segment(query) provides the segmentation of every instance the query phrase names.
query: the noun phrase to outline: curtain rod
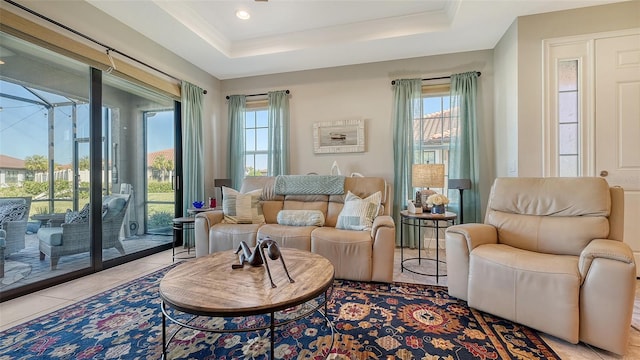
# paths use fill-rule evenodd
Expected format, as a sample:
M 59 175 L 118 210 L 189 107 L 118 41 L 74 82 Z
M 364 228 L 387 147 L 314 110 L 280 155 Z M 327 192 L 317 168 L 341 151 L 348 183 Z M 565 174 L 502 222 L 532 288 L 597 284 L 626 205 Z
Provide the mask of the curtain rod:
M 258 94 L 244 95 L 246 97 L 263 96 L 267 96 L 269 94 L 267 93 L 262 93 Z M 288 89 L 284 91 L 286 94 L 290 94 L 290 92 Z M 226 97 L 227 101 L 230 97 L 228 94 Z
M 421 79 L 422 81 L 437 80 L 445 79 L 449 79 L 452 77 L 450 76 L 443 76 L 443 77 L 425 78 Z M 477 71 L 476 73 L 479 78 L 481 76 L 481 72 Z M 396 81 L 397 80 L 394 80 L 390 82 L 392 83 L 390 84 L 395 85 Z
M 157 68 L 124 53 L 84 34 L 61 23 L 43 15 L 33 10 L 15 2 L 11 0 L 4 0 L 4 1 L 29 13 L 77 35 L 96 44 L 105 48 L 107 52 L 107 56 L 109 56 L 109 52 L 114 52 L 140 64 L 155 71 L 173 79 L 177 81 L 182 82 L 183 80 L 169 74 Z M 203 90 L 203 94 L 207 94 L 207 90 Z

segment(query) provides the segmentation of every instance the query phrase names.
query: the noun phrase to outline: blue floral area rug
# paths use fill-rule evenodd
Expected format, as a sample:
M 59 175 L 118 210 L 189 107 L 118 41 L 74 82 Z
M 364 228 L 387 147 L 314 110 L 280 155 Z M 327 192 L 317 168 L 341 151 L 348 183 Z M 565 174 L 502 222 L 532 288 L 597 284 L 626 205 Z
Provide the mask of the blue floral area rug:
M 328 307 L 328 316 L 335 328 L 334 337 L 324 317 L 318 312 L 275 329 L 274 359 L 426 359 L 560 359 L 532 329 L 470 309 L 465 302 L 448 296 L 446 289 L 442 287 L 399 283 L 388 284 L 355 282 L 337 280 Z M 171 266 L 0 333 L 0 360 L 13 359 L 160 359 L 162 355 L 162 319 L 158 289 L 160 281 Z M 218 334 L 188 329 L 168 324 L 168 334 L 179 330 L 168 345 L 167 359 L 270 359 L 270 330 Z M 232 327 L 241 329 L 267 323 L 269 318 L 254 316 L 245 318 L 214 319 L 203 317 L 193 318 L 191 324 L 217 329 Z M 289 311 L 280 314 L 286 318 Z

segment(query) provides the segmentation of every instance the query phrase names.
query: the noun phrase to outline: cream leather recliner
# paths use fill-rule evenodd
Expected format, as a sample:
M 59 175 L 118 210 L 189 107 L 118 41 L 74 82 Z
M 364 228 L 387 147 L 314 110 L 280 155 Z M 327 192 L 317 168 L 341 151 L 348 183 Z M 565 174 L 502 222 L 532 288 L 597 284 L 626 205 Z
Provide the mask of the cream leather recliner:
M 465 224 L 448 227 L 446 234 L 446 252 L 449 294 L 468 301 L 469 306 L 525 325 L 573 343 L 581 341 L 618 354 L 625 353 L 629 337 L 636 283 L 636 267 L 631 249 L 623 241 L 623 190 L 619 187 L 610 188 L 604 178 L 499 178 L 495 180 L 489 198 L 484 224 Z

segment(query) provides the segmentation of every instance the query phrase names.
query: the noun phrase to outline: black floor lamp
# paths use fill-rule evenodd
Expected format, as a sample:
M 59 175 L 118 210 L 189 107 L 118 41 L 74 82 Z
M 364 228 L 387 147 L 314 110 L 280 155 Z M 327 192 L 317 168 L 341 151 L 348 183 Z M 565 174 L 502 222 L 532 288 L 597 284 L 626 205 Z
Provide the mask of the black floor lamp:
M 448 189 L 458 189 L 460 197 L 460 224 L 464 223 L 463 210 L 463 191 L 466 189 L 471 189 L 471 179 L 449 179 L 448 184 Z
M 231 179 L 214 179 L 214 187 L 217 188 L 219 187 L 220 189 L 221 199 L 221 203 L 223 200 L 223 196 L 222 187 L 231 187 Z

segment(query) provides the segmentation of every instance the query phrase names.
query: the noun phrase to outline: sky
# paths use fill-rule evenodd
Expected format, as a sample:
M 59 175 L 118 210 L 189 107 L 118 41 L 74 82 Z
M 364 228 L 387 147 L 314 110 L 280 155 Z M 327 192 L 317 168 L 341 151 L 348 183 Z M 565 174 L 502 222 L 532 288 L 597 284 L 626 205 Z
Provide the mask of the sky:
M 0 154 L 22 159 L 37 154 L 46 156 L 48 152 L 47 110 L 44 106 L 27 102 L 19 101 L 4 97 L 0 97 Z M 56 164 L 70 164 L 72 153 L 71 109 L 70 105 L 55 108 L 54 142 L 56 145 L 55 154 Z M 174 133 L 173 128 L 173 112 L 159 112 L 149 118 L 149 123 L 147 139 L 148 152 L 153 152 L 173 148 Z M 89 107 L 87 103 L 77 107 L 78 123 L 78 137 L 89 137 L 88 120 Z M 28 94 L 21 88 L 5 82 L 0 82 L 0 92 L 13 94 L 36 99 L 32 94 Z M 441 104 L 433 99 L 423 101 L 423 114 L 441 111 L 440 105 L 448 109 L 448 104 Z M 256 164 L 258 168 L 266 168 L 266 158 L 258 157 Z M 81 144 L 80 151 L 80 157 L 88 154 L 88 144 Z M 258 117 L 259 123 L 266 122 L 266 111 L 260 111 Z M 45 94 L 50 98 L 59 101 L 66 101 L 66 99 L 52 94 Z M 258 147 L 264 147 L 262 139 L 258 139 Z M 252 140 L 249 136 L 248 143 Z
M 24 160 L 27 156 L 40 155 L 48 156 L 48 122 L 47 109 L 42 105 L 0 97 L 0 154 Z M 71 106 L 61 106 L 54 108 L 54 128 L 55 162 L 59 164 L 70 164 L 73 150 L 72 141 L 71 114 Z M 174 148 L 173 111 L 159 112 L 154 116 L 150 117 L 148 134 L 147 139 L 148 151 L 152 152 L 167 149 Z M 89 136 L 89 104 L 82 104 L 77 107 L 77 136 L 81 138 Z M 0 92 L 17 94 L 18 90 L 2 82 Z M 81 143 L 79 149 L 80 157 L 88 155 L 89 143 Z M 65 98 L 56 100 L 65 101 Z M 20 96 L 29 96 L 24 94 Z

